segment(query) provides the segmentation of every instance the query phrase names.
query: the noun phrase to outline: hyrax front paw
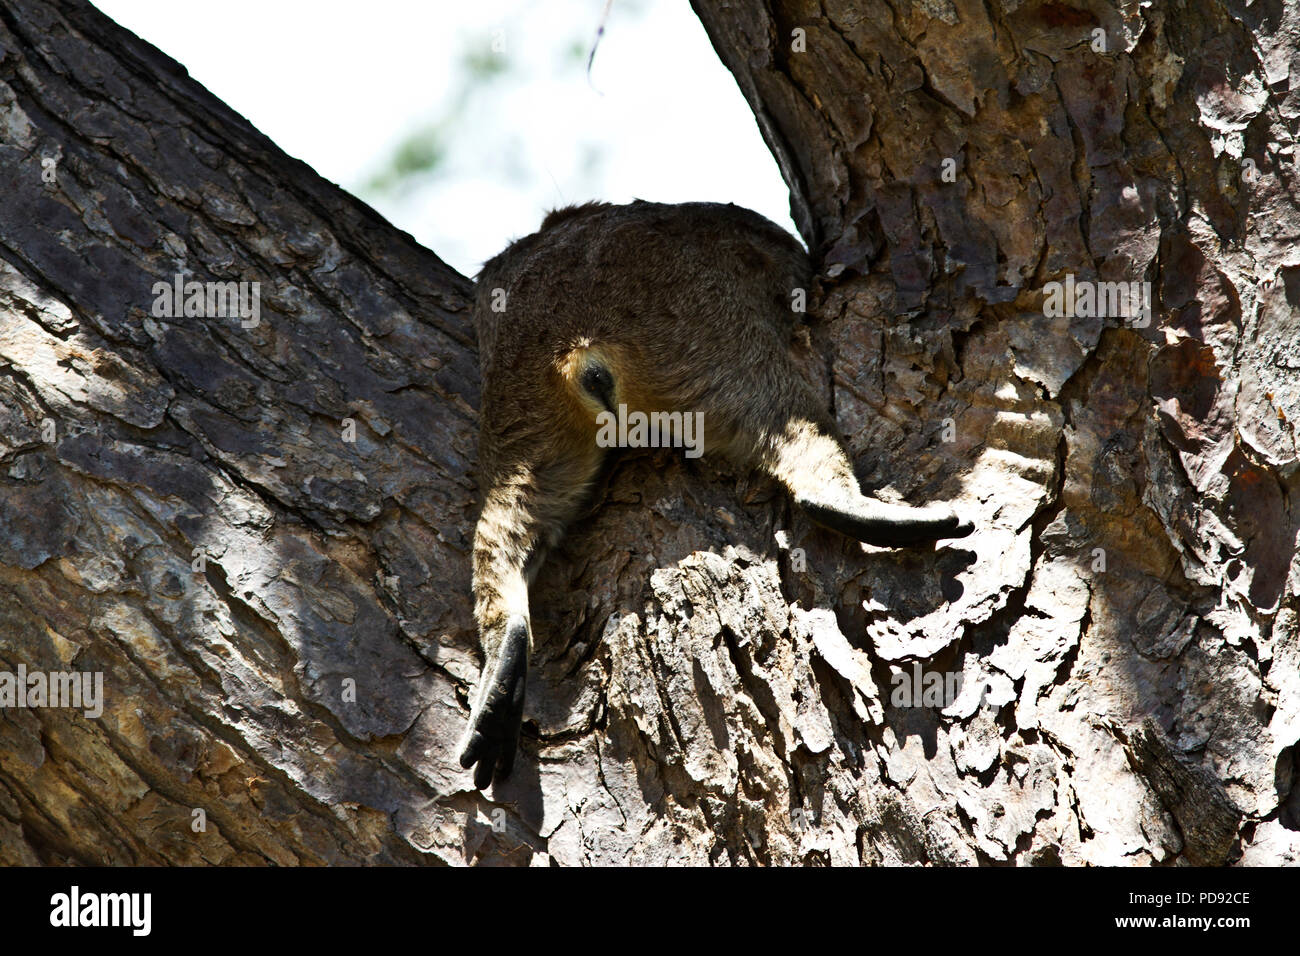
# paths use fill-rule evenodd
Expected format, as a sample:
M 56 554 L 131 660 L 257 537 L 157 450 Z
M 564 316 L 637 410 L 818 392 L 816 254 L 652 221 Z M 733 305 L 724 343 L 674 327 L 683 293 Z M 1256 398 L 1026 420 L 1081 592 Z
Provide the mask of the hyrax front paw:
M 499 783 L 509 775 L 514 763 L 523 711 L 529 644 L 528 623 L 523 617 L 517 616 L 510 620 L 494 660 L 486 661 L 478 700 L 473 709 L 459 759 L 463 768 L 475 766 L 474 783 L 478 789 L 484 789 L 495 779 Z

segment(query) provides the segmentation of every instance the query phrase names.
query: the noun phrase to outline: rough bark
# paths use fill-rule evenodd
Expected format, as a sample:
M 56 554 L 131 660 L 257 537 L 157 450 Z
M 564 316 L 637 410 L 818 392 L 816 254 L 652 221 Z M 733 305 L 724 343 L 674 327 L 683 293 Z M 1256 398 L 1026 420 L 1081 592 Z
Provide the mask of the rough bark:
M 480 796 L 453 758 L 479 660 L 467 601 L 477 379 L 466 280 L 354 200 L 284 155 L 165 58 L 81 3 L 20 0 L 0 8 L 0 667 L 103 672 L 105 713 L 0 708 L 0 861 L 125 863 L 558 862 L 1270 863 L 1300 857 L 1292 763 L 1300 728 L 1295 434 L 1300 414 L 1300 273 L 1291 64 L 1300 49 L 1300 13 L 1279 3 L 1042 4 L 701 2 L 696 9 L 754 111 L 790 185 L 797 223 L 824 269 L 809 352 L 868 488 L 909 499 L 954 498 L 978 521 L 974 537 L 929 554 L 865 549 L 809 525 L 769 483 L 670 457 L 627 460 L 532 590 L 538 654 L 530 679 L 524 749 L 510 782 Z M 262 323 L 152 317 L 153 284 L 176 275 L 261 282 Z M 1044 317 L 1043 286 L 1064 276 L 1152 282 L 1152 324 Z M 949 706 L 897 707 L 891 691 L 914 666 L 965 678 Z

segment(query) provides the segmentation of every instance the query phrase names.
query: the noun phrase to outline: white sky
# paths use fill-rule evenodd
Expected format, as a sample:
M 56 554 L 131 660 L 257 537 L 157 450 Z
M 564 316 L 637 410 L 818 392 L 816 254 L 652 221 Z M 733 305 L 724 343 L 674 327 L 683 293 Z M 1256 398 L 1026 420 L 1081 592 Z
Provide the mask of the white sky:
M 406 0 L 93 0 L 100 9 L 183 64 L 195 78 L 288 152 L 367 201 L 459 270 L 471 275 L 511 239 L 534 231 L 546 209 L 587 199 L 734 202 L 762 212 L 792 233 L 787 190 L 732 77 L 722 66 L 686 0 L 614 0 L 588 83 L 585 64 L 606 0 Z M 432 122 L 444 132 L 448 150 L 434 177 L 399 196 L 366 193 L 364 187 L 408 133 Z M 474 81 L 461 65 L 469 51 L 488 51 L 493 40 L 504 44 L 502 75 Z

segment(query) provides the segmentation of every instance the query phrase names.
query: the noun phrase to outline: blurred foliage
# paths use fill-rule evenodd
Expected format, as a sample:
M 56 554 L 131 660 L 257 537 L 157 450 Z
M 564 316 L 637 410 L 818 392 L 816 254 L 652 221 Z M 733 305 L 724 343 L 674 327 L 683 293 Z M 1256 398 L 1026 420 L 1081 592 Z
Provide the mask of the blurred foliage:
M 439 118 L 421 123 L 405 135 L 379 170 L 374 173 L 360 189 L 361 195 L 373 197 L 401 195 L 445 169 L 455 129 L 466 129 L 465 118 L 471 98 L 483 90 L 484 86 L 509 74 L 511 67 L 508 53 L 493 49 L 491 38 L 484 38 L 466 51 L 460 58 L 450 105 Z
M 488 33 L 468 47 L 458 60 L 451 92 L 438 116 L 414 123 L 375 172 L 355 190 L 363 197 L 372 200 L 398 198 L 442 175 L 449 175 L 457 135 L 474 128 L 472 104 L 498 82 L 526 82 L 507 51 L 494 47 L 493 36 Z M 586 34 L 589 24 L 557 47 L 555 65 L 557 72 L 585 70 L 596 37 Z M 505 161 L 504 175 L 524 182 L 533 172 L 518 165 L 517 148 L 499 151 Z M 593 173 L 601 161 L 600 151 L 589 145 L 583 153 L 583 172 Z M 623 0 L 635 11 L 639 4 Z
M 490 41 L 468 50 L 462 57 L 461 66 L 470 79 L 477 81 L 489 80 L 508 72 L 509 66 L 507 55 L 503 52 L 493 51 Z
M 385 167 L 371 177 L 365 185 L 364 192 L 390 194 L 399 192 L 415 178 L 427 174 L 431 174 L 446 160 L 447 148 L 443 124 L 430 124 L 422 127 L 407 135 L 398 145 Z
M 580 38 L 574 38 L 565 50 L 563 56 L 563 62 L 567 65 L 584 65 L 590 51 L 591 42 Z

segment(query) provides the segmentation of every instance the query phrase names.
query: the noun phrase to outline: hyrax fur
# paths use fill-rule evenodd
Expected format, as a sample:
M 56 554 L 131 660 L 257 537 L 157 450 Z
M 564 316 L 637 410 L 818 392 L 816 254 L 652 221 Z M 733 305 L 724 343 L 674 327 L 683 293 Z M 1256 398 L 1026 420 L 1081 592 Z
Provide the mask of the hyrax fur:
M 459 758 L 481 789 L 509 774 L 516 754 L 531 640 L 528 587 L 542 560 L 586 501 L 608 451 L 598 440 L 601 413 L 701 412 L 705 454 L 718 453 L 777 478 L 813 521 L 867 543 L 902 547 L 969 534 L 973 528 L 945 506 L 918 508 L 889 504 L 863 496 L 829 414 L 794 368 L 795 290 L 808 290 L 812 273 L 807 255 L 792 237 L 756 213 L 731 205 L 700 203 L 665 205 L 638 201 L 626 206 L 592 203 L 553 211 L 535 234 L 515 242 L 485 265 L 477 279 L 475 312 L 482 372 L 480 472 L 484 501 L 473 544 L 473 591 L 485 662 Z

